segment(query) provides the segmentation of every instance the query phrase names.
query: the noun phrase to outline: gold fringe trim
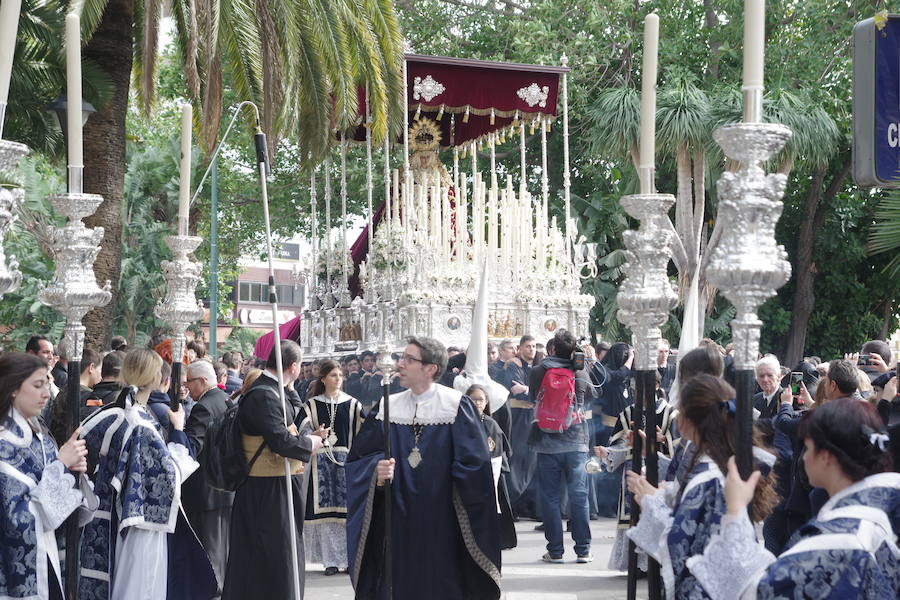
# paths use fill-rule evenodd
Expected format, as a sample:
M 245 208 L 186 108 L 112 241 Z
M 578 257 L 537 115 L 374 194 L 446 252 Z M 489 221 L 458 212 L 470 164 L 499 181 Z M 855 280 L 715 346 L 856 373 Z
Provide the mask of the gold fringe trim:
M 478 546 L 474 536 L 469 518 L 458 491 L 454 485 L 453 492 L 453 503 L 465 545 L 471 557 L 482 570 L 492 579 L 499 589 L 500 586 L 501 576 L 499 569 L 481 550 Z

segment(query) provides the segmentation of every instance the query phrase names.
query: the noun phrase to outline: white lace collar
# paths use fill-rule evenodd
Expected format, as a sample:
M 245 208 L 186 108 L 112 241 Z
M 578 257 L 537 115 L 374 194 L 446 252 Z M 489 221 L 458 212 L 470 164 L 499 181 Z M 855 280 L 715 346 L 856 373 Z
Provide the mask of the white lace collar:
M 327 397 L 324 393 L 316 396 L 312 399 L 328 404 L 340 404 L 351 400 L 353 397 L 343 391 L 339 391 L 335 398 L 331 398 Z
M 424 393 L 417 395 L 408 390 L 390 396 L 389 402 L 390 418 L 391 423 L 410 425 L 415 423 L 428 425 L 445 424 L 452 424 L 456 419 L 462 394 L 458 391 L 444 386 L 433 383 Z M 375 418 L 384 421 L 380 409 Z
M 3 427 L 0 431 L 0 439 L 4 439 L 17 447 L 25 447 L 30 446 L 34 435 L 34 430 L 31 424 L 15 407 L 11 406 L 9 416 L 14 424 L 19 430 L 12 428 Z

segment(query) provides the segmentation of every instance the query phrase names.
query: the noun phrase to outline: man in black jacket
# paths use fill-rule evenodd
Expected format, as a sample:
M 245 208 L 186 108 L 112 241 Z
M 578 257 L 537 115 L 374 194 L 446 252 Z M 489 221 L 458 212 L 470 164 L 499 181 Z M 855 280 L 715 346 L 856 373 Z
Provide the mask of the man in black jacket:
M 760 412 L 759 419 L 772 419 L 777 415 L 780 397 L 782 389 L 780 385 L 781 377 L 781 367 L 777 358 L 772 355 L 766 355 L 757 361 L 755 372 L 757 383 L 762 391 L 755 394 L 753 398 L 754 408 Z
M 219 586 L 223 584 L 228 552 L 228 532 L 234 493 L 212 488 L 207 483 L 202 469 L 198 469 L 182 485 L 182 498 L 185 511 L 201 542 L 209 555 Z M 187 386 L 192 398 L 197 399 L 184 429 L 194 454 L 200 463 L 204 461 L 203 451 L 206 432 L 211 423 L 228 409 L 228 395 L 218 387 L 215 372 L 212 365 L 207 361 L 199 360 L 187 366 Z

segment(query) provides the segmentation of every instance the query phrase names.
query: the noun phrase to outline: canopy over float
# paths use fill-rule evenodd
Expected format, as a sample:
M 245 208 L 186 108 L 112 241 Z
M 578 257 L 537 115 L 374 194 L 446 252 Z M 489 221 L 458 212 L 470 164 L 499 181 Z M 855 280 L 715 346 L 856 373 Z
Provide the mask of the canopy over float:
M 328 163 L 323 170 L 324 218 L 319 218 L 317 175 L 311 177 L 312 215 L 312 263 L 306 272 L 312 292 L 309 309 L 303 313 L 300 341 L 308 357 L 375 348 L 383 341 L 400 348 L 409 335 L 433 336 L 449 344 L 466 345 L 470 339 L 477 284 L 485 260 L 492 275 L 489 297 L 488 335 L 493 340 L 530 334 L 544 342 L 560 327 L 585 334 L 594 297 L 580 292 L 580 278 L 596 275 L 594 245 L 575 240 L 575 224 L 570 215 L 570 188 L 565 56 L 561 66 L 539 66 L 414 55 L 405 56 L 406 122 L 401 143 L 386 141 L 381 151 L 384 201 L 373 210 L 374 177 L 365 88 L 360 93 L 360 112 L 366 119 L 340 142 L 341 235 L 332 235 L 331 204 L 335 199 Z M 367 145 L 368 225 L 353 245 L 348 245 L 346 210 L 346 155 L 351 139 Z M 560 225 L 550 212 L 547 136 L 561 108 L 563 145 L 563 183 L 564 222 Z M 497 163 L 496 148 L 518 138 L 518 168 Z M 541 166 L 529 168 L 526 158 L 526 138 L 540 136 Z M 393 169 L 391 153 L 401 149 L 402 164 Z M 528 190 L 541 185 L 537 197 Z M 514 155 L 514 144 L 509 143 L 507 153 Z

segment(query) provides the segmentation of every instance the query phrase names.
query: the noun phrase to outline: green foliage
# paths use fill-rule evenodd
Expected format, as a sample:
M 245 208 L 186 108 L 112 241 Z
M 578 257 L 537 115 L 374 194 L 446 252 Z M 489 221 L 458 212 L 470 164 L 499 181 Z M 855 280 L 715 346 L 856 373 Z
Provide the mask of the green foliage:
M 240 351 L 246 357 L 251 356 L 255 347 L 257 340 L 264 332 L 261 330 L 239 327 L 235 327 L 219 350 L 219 356 L 229 351 Z

